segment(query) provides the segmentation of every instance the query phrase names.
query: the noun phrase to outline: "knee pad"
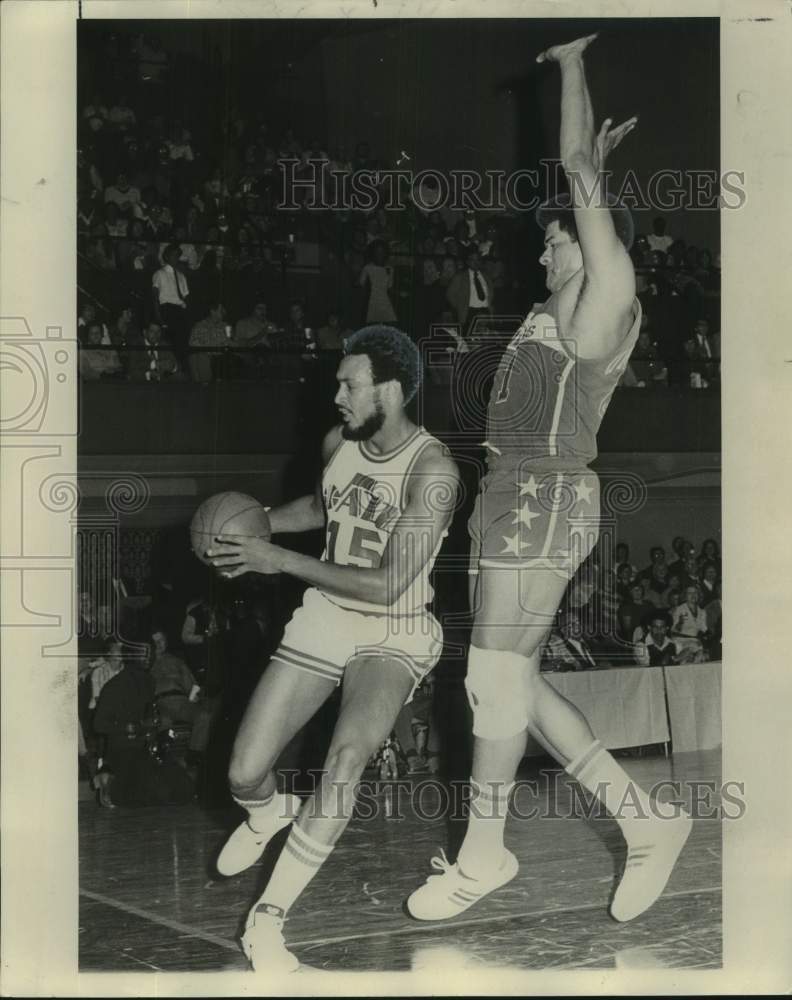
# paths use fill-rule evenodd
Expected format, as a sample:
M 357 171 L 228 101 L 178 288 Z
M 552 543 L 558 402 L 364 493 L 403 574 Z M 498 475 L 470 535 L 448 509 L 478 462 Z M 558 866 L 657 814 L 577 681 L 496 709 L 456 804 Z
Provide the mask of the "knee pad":
M 491 650 L 470 646 L 468 660 L 468 668 L 465 685 L 469 703 L 473 712 L 473 735 L 486 739 L 500 740 L 509 738 L 525 730 L 528 722 L 528 702 L 525 677 L 529 668 L 527 657 L 508 651 Z

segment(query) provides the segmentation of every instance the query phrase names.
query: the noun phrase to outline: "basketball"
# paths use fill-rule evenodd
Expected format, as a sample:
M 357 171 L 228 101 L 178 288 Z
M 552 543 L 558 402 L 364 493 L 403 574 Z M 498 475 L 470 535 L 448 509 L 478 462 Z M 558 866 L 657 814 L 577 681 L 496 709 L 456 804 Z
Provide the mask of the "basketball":
M 271 530 L 269 518 L 263 506 L 252 496 L 236 492 L 225 492 L 211 496 L 201 504 L 194 514 L 190 528 L 192 550 L 197 557 L 207 565 L 212 565 L 205 557 L 206 550 L 211 548 L 216 538 L 221 535 L 234 536 L 240 539 L 252 537 L 271 538 Z

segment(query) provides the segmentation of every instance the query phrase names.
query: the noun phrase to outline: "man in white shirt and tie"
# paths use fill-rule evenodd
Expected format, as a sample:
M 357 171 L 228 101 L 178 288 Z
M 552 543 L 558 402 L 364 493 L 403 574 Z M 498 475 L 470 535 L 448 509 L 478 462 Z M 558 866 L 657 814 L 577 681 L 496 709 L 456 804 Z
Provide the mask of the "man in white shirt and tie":
M 156 322 L 167 329 L 168 337 L 183 364 L 186 359 L 187 345 L 190 329 L 188 314 L 189 287 L 186 277 L 178 267 L 181 257 L 181 247 L 177 244 L 170 244 L 162 254 L 164 265 L 152 275 L 153 302 L 153 315 Z
M 492 310 L 493 290 L 491 281 L 480 269 L 480 257 L 477 249 L 473 248 L 468 253 L 466 259 L 466 268 L 455 275 L 448 287 L 447 297 L 455 312 L 456 317 L 463 329 L 468 330 L 477 315 L 490 315 Z

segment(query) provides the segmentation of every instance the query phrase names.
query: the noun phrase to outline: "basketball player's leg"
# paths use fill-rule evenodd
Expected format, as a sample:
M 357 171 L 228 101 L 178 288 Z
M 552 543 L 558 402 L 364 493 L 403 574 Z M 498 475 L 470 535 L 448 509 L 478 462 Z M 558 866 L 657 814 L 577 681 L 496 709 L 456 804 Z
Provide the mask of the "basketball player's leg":
M 265 890 L 250 912 L 243 940 L 243 949 L 256 970 L 277 968 L 286 971 L 297 968 L 297 960 L 286 950 L 282 935 L 283 922 L 292 906 L 318 872 L 351 818 L 361 775 L 370 756 L 390 733 L 399 712 L 414 685 L 414 678 L 399 659 L 376 655 L 360 657 L 350 662 L 345 673 L 340 712 L 325 762 L 322 779 L 314 794 L 305 802 Z
M 296 817 L 301 804 L 295 795 L 278 793 L 273 768 L 281 752 L 335 690 L 338 682 L 274 659 L 265 671 L 250 700 L 235 740 L 229 771 L 229 785 L 233 798 L 248 814 L 247 819 L 235 829 L 223 847 L 216 861 L 217 871 L 226 876 L 235 875 L 258 861 L 272 836 Z

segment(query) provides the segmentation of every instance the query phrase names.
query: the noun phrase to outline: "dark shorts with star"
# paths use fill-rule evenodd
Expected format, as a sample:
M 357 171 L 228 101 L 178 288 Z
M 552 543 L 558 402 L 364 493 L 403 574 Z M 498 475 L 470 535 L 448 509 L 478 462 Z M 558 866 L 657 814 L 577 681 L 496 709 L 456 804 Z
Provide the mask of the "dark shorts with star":
M 507 569 L 548 568 L 569 580 L 594 548 L 599 537 L 600 495 L 598 476 L 590 469 L 546 469 L 526 466 L 489 472 L 482 480 L 473 512 L 468 523 L 471 540 L 470 573 L 477 573 L 480 568 L 502 568 Z

